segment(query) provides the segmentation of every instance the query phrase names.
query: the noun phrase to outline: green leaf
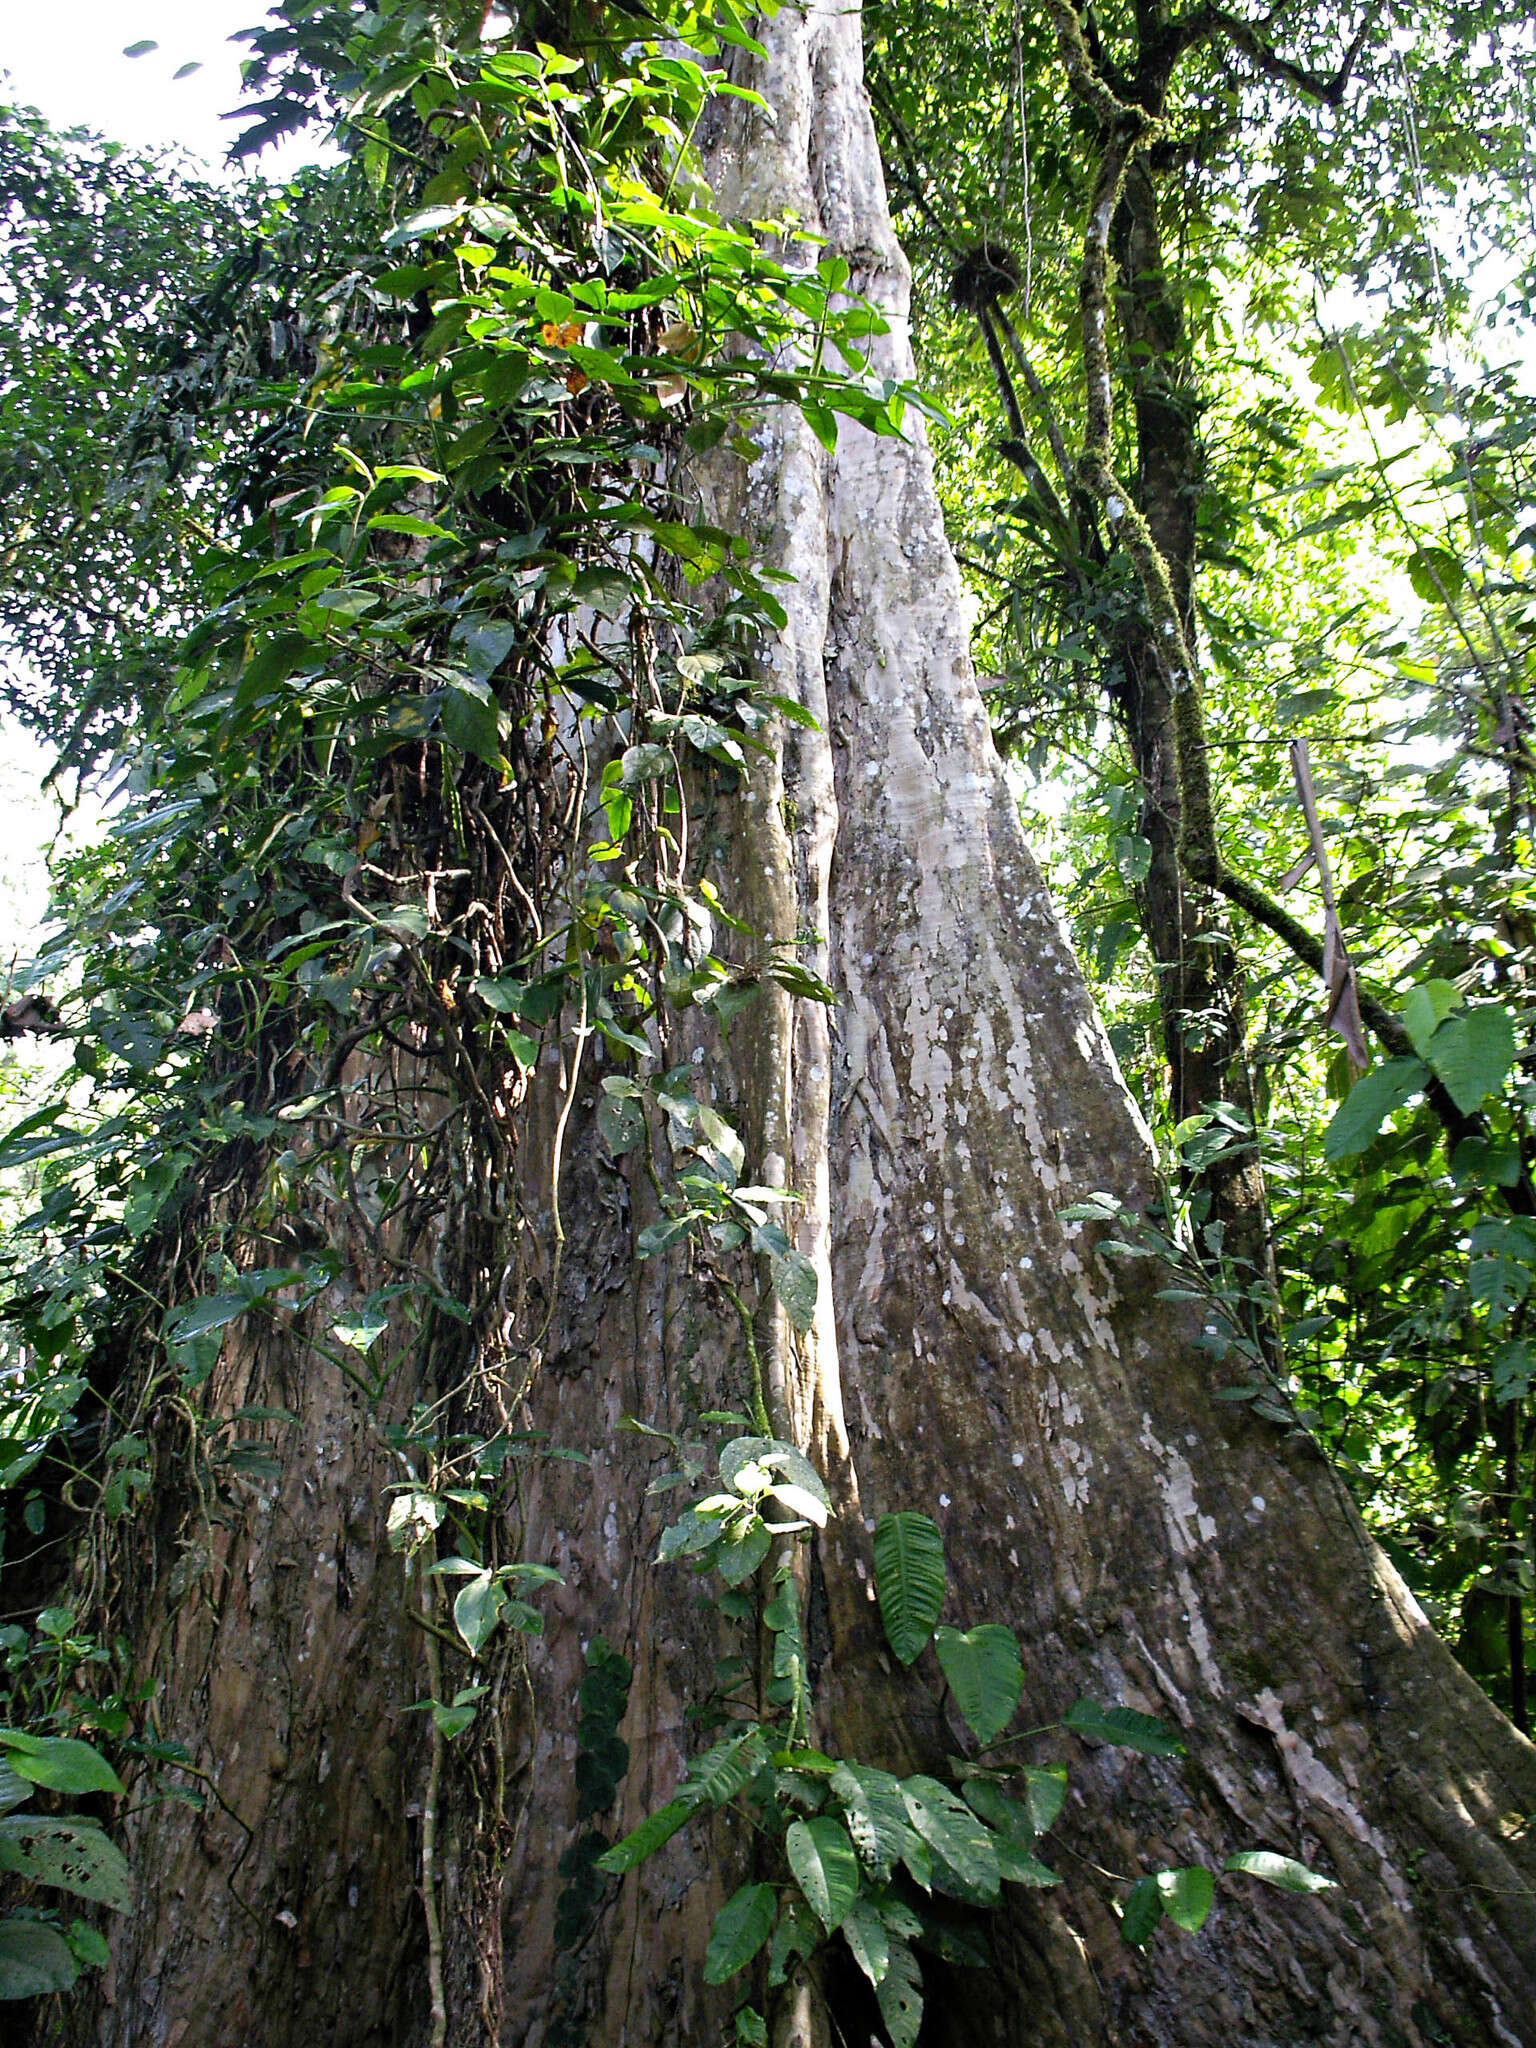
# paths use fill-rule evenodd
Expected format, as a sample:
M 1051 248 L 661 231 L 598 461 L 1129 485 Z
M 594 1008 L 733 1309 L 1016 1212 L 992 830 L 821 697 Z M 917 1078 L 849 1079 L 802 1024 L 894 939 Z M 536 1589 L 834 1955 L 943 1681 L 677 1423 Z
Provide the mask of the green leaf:
M 1485 1100 L 1503 1086 L 1516 1057 L 1516 1032 L 1507 1011 L 1497 1004 L 1485 1004 L 1450 1015 L 1438 1028 L 1427 1046 L 1427 1061 L 1465 1115 L 1475 1113 Z
M 733 1520 L 726 1529 L 714 1560 L 717 1569 L 728 1586 L 738 1586 L 755 1573 L 768 1556 L 772 1543 L 770 1528 L 759 1516 Z
M 829 1934 L 836 1930 L 860 1891 L 860 1872 L 854 1848 L 846 1830 L 836 1820 L 825 1817 L 791 1823 L 786 1835 L 786 1852 L 792 1873 L 812 1910 Z
M 1248 1874 L 1277 1887 L 1299 1893 L 1314 1893 L 1335 1887 L 1335 1882 L 1312 1871 L 1298 1861 L 1280 1854 L 1264 1850 L 1241 1851 L 1228 1858 L 1223 1867 L 1226 1872 Z
M 865 1898 L 856 1898 L 843 1917 L 840 1930 L 859 1967 L 872 1985 L 878 1987 L 887 1973 L 890 1957 L 889 1934 L 875 1907 Z
M 985 1776 L 966 1779 L 963 1788 L 963 1795 L 967 1803 L 1000 1837 L 1026 1849 L 1033 1846 L 1037 1832 L 1028 1809 L 1008 1795 L 996 1781 Z
M 1186 1753 L 1182 1740 L 1162 1721 L 1129 1708 L 1119 1706 L 1106 1709 L 1087 1699 L 1081 1699 L 1063 1716 L 1062 1725 L 1080 1736 L 1087 1736 L 1155 1756 L 1181 1756 Z
M 454 1623 L 473 1657 L 477 1656 L 495 1629 L 507 1600 L 505 1589 L 490 1571 L 482 1570 L 466 1582 L 454 1599 Z
M 978 1902 L 989 1903 L 998 1898 L 1000 1875 L 992 1834 L 957 1794 L 933 1778 L 919 1774 L 902 1781 L 903 1803 L 912 1826 L 958 1878 L 969 1896 L 973 1892 Z
M 177 1307 L 166 1316 L 164 1327 L 165 1341 L 169 1344 L 183 1343 L 225 1327 L 252 1306 L 251 1300 L 243 1295 L 226 1294 L 200 1298 Z
M 1032 1888 L 1041 1889 L 1053 1887 L 1061 1882 L 1061 1878 L 1030 1851 L 1021 1848 L 1011 1841 L 999 1840 L 995 1846 L 1000 1875 L 1004 1881 L 1016 1883 Z
M 122 1911 L 128 1908 L 130 1893 L 128 1864 L 121 1850 L 97 1827 L 88 1823 L 30 1814 L 15 1814 L 0 1819 L 0 1869 Z
M 944 1601 L 946 1582 L 943 1539 L 934 1521 L 920 1512 L 905 1510 L 881 1517 L 874 1533 L 873 1546 L 877 1593 L 887 1639 L 894 1654 L 904 1666 L 913 1663 L 931 1637 Z
M 777 1899 L 772 1885 L 762 1883 L 743 1885 L 717 1913 L 705 1953 L 704 1980 L 711 1985 L 720 1985 L 751 1961 L 771 1935 L 776 1915 Z
M 1026 1766 L 1026 1802 L 1031 1821 L 1037 1834 L 1045 1834 L 1058 1817 L 1065 1800 L 1068 1782 L 1066 1765 Z
M 774 1990 L 786 1981 L 790 1958 L 795 1955 L 806 1957 L 814 1955 L 822 1940 L 820 1928 L 798 1898 L 790 1897 L 786 1902 L 773 1936 L 768 1967 L 768 1985 Z
M 761 1729 L 753 1727 L 720 1743 L 689 1765 L 686 1790 L 696 1803 L 704 1799 L 718 1809 L 742 1791 L 766 1760 L 766 1746 Z
M 987 1744 L 1004 1730 L 1017 1712 L 1023 1690 L 1023 1675 L 1017 1642 L 1011 1630 L 997 1624 L 983 1624 L 965 1633 L 944 1626 L 935 1630 L 934 1643 L 938 1659 L 963 1718 L 980 1743 Z
M 634 1830 L 596 1859 L 596 1867 L 614 1876 L 622 1876 L 659 1848 L 684 1826 L 698 1809 L 699 1798 L 679 1796 L 651 1815 Z
M 771 1261 L 771 1272 L 774 1291 L 785 1310 L 793 1327 L 803 1335 L 813 1327 L 818 1289 L 816 1270 L 808 1258 L 792 1247 Z
M 77 1979 L 80 1967 L 59 1929 L 45 1923 L 9 1918 L 0 1922 L 0 2001 L 42 1996 L 71 1989 Z
M 914 1954 L 904 1941 L 891 1941 L 886 1973 L 875 1989 L 882 2019 L 894 2048 L 916 2048 L 923 2010 L 921 1974 Z
M 91 1745 L 75 1738 L 39 1737 L 0 1727 L 0 1747 L 9 1752 L 8 1761 L 18 1776 L 48 1789 L 74 1795 L 98 1791 L 121 1795 L 126 1790 L 116 1773 Z
M 865 1766 L 839 1764 L 833 1774 L 830 1788 L 844 1810 L 849 1832 L 861 1858 L 880 1882 L 888 1880 L 896 1864 L 902 1859 L 912 1834 L 899 1780 L 889 1773 Z
M 1121 1940 L 1134 1947 L 1145 1948 L 1164 1914 L 1164 1902 L 1157 1876 L 1149 1875 L 1141 1878 L 1133 1885 L 1122 1910 L 1121 1923 Z
M 1214 1897 L 1214 1877 L 1210 1870 L 1199 1866 L 1165 1870 L 1155 1874 L 1164 1914 L 1180 1928 L 1191 1933 L 1199 1931 L 1210 1912 Z
M 1462 996 L 1451 982 L 1441 979 L 1433 979 L 1412 989 L 1402 1004 L 1400 1013 L 1414 1051 L 1422 1059 L 1427 1059 L 1429 1043 L 1442 1022 L 1462 1004 Z
M 1324 1157 L 1335 1162 L 1363 1151 L 1375 1137 L 1385 1119 L 1424 1087 L 1429 1078 L 1429 1068 L 1417 1058 L 1398 1057 L 1379 1064 L 1357 1082 L 1324 1131 Z

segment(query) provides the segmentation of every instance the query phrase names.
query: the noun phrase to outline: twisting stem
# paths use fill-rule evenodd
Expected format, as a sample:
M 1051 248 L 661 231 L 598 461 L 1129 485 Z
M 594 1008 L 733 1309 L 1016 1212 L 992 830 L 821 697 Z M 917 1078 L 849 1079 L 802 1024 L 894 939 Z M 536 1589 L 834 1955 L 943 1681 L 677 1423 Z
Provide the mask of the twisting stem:
M 445 1741 L 434 1710 L 430 1712 L 431 1744 L 428 1785 L 422 1813 L 422 1896 L 428 1943 L 428 1982 L 431 2018 L 430 2048 L 444 2048 L 447 2030 L 447 2014 L 443 1972 L 443 1945 L 436 1876 L 436 1831 Z M 431 1702 L 439 1702 L 441 1692 L 441 1657 L 432 1613 L 433 1587 L 429 1572 L 421 1570 L 420 1616 L 424 1625 Z

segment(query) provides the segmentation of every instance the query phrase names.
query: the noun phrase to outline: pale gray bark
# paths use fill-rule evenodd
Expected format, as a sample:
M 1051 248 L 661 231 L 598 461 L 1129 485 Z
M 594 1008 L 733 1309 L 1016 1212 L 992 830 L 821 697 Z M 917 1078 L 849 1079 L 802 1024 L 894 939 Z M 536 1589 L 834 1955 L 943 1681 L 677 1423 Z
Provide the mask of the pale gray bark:
M 819 1563 L 820 1738 L 872 1763 L 931 1766 L 956 1745 L 922 1679 L 891 1670 L 870 1604 L 868 1533 L 882 1511 L 920 1507 L 947 1531 L 955 1622 L 1006 1621 L 1024 1641 L 1028 1718 L 1046 1722 L 1085 1692 L 1176 1720 L 1192 1753 L 1182 1765 L 1069 1749 L 1075 1787 L 1060 1830 L 1065 1894 L 1016 1898 L 997 1919 L 997 1973 L 934 1973 L 928 2040 L 1152 2047 L 1536 2043 L 1536 1754 L 1460 1672 L 1375 1548 L 1309 1440 L 1213 1400 L 1223 1377 L 1140 1270 L 1129 1288 L 1058 1211 L 1095 1188 L 1135 1201 L 1148 1190 L 1147 1146 L 1021 832 L 970 668 L 958 573 L 944 539 L 924 437 L 880 442 L 845 424 L 833 457 L 787 414 L 771 424 L 752 474 L 712 471 L 699 484 L 720 523 L 743 527 L 797 577 L 771 676 L 819 718 L 695 828 L 722 894 L 775 939 L 814 929 L 810 961 L 842 992 L 835 1012 L 766 994 L 704 1067 L 749 1139 L 749 1169 L 801 1192 L 800 1242 L 822 1275 L 818 1323 L 799 1341 L 771 1307 L 759 1319 L 784 1415 L 828 1471 L 841 1508 Z M 305 1447 L 277 1501 L 229 1531 L 219 1586 L 161 1658 L 163 1731 L 189 1739 L 247 1825 L 159 1809 L 135 1830 L 145 1895 L 89 2030 L 102 2045 L 426 2041 L 421 1949 L 407 1879 L 426 1767 L 420 1720 L 402 1711 L 426 1689 L 379 1532 L 381 1464 L 368 1431 L 313 1359 L 252 1362 L 248 1400 L 275 1376 L 302 1411 Z M 590 1120 L 596 1082 L 580 1099 L 561 1196 L 570 1234 L 560 1303 L 527 1417 L 594 1463 L 535 1467 L 526 1490 L 524 1552 L 566 1574 L 506 1709 L 507 1810 L 517 1829 L 505 1896 L 506 2043 L 691 2048 L 715 2038 L 728 2007 L 699 1969 L 713 1909 L 741 1877 L 747 1848 L 725 1823 L 691 1829 L 618 1889 L 576 1953 L 555 1956 L 556 1862 L 575 1836 L 574 1731 L 584 1648 L 599 1632 L 635 1664 L 621 1820 L 630 1826 L 669 1795 L 692 1742 L 685 1719 L 722 1641 L 691 1579 L 649 1564 L 669 1504 L 644 1498 L 655 1448 L 614 1428 L 625 1413 L 668 1426 L 742 1393 L 731 1318 L 665 1262 L 630 1263 L 650 1193 L 606 1159 Z M 818 3 L 766 26 L 775 127 L 733 109 L 706 146 L 723 209 L 759 216 L 789 207 L 821 232 L 892 321 L 878 366 L 907 375 L 906 290 L 860 78 L 858 13 Z M 1145 1958 L 1122 1947 L 1099 1872 L 1220 1860 L 1250 1845 L 1296 1854 L 1341 1880 L 1337 1893 L 1297 1900 L 1237 1881 L 1198 1938 L 1161 1933 Z M 464 1805 L 445 1820 L 444 1915 L 455 1914 Z M 355 1589 L 343 1604 L 332 1571 L 343 1539 Z M 460 2010 L 451 2039 L 477 2040 L 474 2011 Z

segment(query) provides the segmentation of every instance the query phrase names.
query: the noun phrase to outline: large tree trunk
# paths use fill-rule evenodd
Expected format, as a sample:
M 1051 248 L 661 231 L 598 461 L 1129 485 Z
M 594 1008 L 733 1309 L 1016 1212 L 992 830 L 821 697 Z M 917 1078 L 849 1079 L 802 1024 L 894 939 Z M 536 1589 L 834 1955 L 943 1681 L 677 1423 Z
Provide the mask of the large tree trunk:
M 1063 1894 L 1012 1894 L 995 1920 L 996 1972 L 959 1974 L 931 2003 L 925 2041 L 1029 2044 L 1536 2043 L 1536 1753 L 1462 1674 L 1372 1543 L 1310 1439 L 1215 1400 L 1222 1375 L 1138 1262 L 1128 1283 L 1058 1211 L 1094 1189 L 1144 1196 L 1148 1153 L 1074 961 L 1022 839 L 969 665 L 960 592 L 920 435 L 902 446 L 845 427 L 835 457 L 786 416 L 750 475 L 701 480 L 716 519 L 748 529 L 797 578 L 772 677 L 818 716 L 736 795 L 721 795 L 698 837 L 727 898 L 775 939 L 814 929 L 836 1010 L 766 994 L 709 1060 L 749 1142 L 749 1171 L 801 1191 L 800 1242 L 822 1276 L 816 1327 L 802 1340 L 773 1308 L 758 1323 L 781 1416 L 828 1472 L 841 1510 L 818 1554 L 813 1601 L 821 1742 L 878 1764 L 931 1766 L 956 1745 L 927 1686 L 882 1653 L 867 1584 L 872 1518 L 905 1506 L 933 1515 L 948 1536 L 952 1620 L 1008 1622 L 1023 1640 L 1028 1718 L 1046 1722 L 1085 1692 L 1175 1719 L 1191 1752 L 1181 1765 L 1079 1749 L 1062 1837 Z M 303 1417 L 284 1482 L 225 1528 L 214 1591 L 144 1587 L 162 1734 L 186 1741 L 221 1791 L 203 1815 L 162 1804 L 130 1824 L 139 1893 L 103 1997 L 67 2023 L 101 2048 L 425 2044 L 431 2033 L 418 1883 L 430 1757 L 419 1701 L 428 1679 L 377 1498 L 389 1466 L 371 1423 L 317 1357 L 247 1356 L 230 1402 L 286 1399 Z M 608 1826 L 633 1823 L 670 1793 L 692 1741 L 685 1717 L 721 1645 L 683 1570 L 651 1565 L 667 1504 L 644 1498 L 656 1447 L 614 1427 L 626 1413 L 666 1426 L 741 1398 L 731 1319 L 665 1261 L 631 1263 L 650 1193 L 613 1167 L 591 1123 L 595 1083 L 579 1095 L 560 1193 L 568 1236 L 558 1301 L 525 1420 L 593 1461 L 536 1465 L 524 1496 L 523 1553 L 566 1574 L 526 1662 L 498 1676 L 498 1811 L 477 1810 L 488 1776 L 449 1748 L 432 1807 L 449 2041 L 483 2041 L 485 2009 L 504 2043 L 689 2048 L 716 2039 L 730 2007 L 700 1970 L 710 1918 L 751 1854 L 725 1821 L 692 1827 L 589 1911 L 572 1898 L 577 1696 L 597 1636 L 630 1661 L 629 1770 Z M 891 316 L 878 367 L 906 374 L 905 287 L 861 83 L 858 15 L 826 0 L 767 25 L 774 126 L 736 108 L 707 144 L 722 208 L 758 218 L 794 206 Z M 1198 1938 L 1161 1933 L 1145 1956 L 1122 1946 L 1099 1871 L 1205 1862 L 1257 1845 L 1306 1858 L 1341 1887 L 1304 1900 L 1234 1882 Z M 497 1984 L 485 1983 L 487 1877 L 484 1828 L 505 1839 Z M 845 2038 L 869 2038 L 856 2000 L 841 2015 Z

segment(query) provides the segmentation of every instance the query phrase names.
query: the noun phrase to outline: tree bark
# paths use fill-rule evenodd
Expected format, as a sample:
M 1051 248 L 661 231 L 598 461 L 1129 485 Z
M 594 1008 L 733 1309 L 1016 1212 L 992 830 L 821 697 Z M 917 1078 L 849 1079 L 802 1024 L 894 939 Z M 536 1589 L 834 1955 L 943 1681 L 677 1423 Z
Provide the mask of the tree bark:
M 697 483 L 719 524 L 748 532 L 792 573 L 789 628 L 765 657 L 775 686 L 816 713 L 695 827 L 701 859 L 733 908 L 775 939 L 819 933 L 808 959 L 840 992 L 835 1010 L 765 992 L 704 1067 L 748 1142 L 749 1173 L 799 1190 L 798 1240 L 821 1276 L 815 1328 L 799 1339 L 771 1301 L 756 1319 L 778 1417 L 826 1470 L 840 1508 L 812 1572 L 819 1742 L 886 1767 L 932 1766 L 957 1745 L 932 1684 L 889 1663 L 871 1599 L 868 1531 L 885 1510 L 921 1508 L 946 1530 L 954 1622 L 1007 1622 L 1024 1646 L 1027 1719 L 1047 1723 L 1085 1692 L 1176 1720 L 1191 1752 L 1180 1765 L 1078 1746 L 1059 1836 L 1062 1894 L 1012 1894 L 994 1918 L 995 1972 L 932 1972 L 924 2042 L 1270 2048 L 1275 2044 L 1536 2044 L 1536 1754 L 1458 1668 L 1376 1548 L 1311 1440 L 1216 1400 L 1222 1377 L 1155 1276 L 1109 1263 L 1059 1211 L 1092 1190 L 1145 1199 L 1149 1153 L 1071 952 L 1022 838 L 969 664 L 960 591 L 920 430 L 902 445 L 845 426 L 834 456 L 788 415 L 770 423 L 751 474 L 710 469 Z M 285 1399 L 302 1417 L 276 1497 L 228 1509 L 212 1580 L 171 1588 L 168 1537 L 139 1602 L 162 1735 L 186 1740 L 222 1795 L 204 1814 L 162 1803 L 128 1824 L 139 1898 L 100 1996 L 36 2026 L 101 2048 L 425 2044 L 432 2039 L 420 1888 L 427 1665 L 382 1528 L 381 1486 L 397 1476 L 361 1403 L 317 1356 L 274 1344 L 229 1365 L 228 1402 Z M 499 1676 L 501 2043 L 692 2048 L 721 2036 L 730 1995 L 704 1986 L 700 1959 L 714 1909 L 748 1870 L 752 1848 L 723 1820 L 694 1824 L 584 1915 L 570 1907 L 578 1695 L 596 1637 L 629 1659 L 628 1773 L 606 1831 L 636 1823 L 674 1788 L 723 1632 L 681 1568 L 650 1564 L 669 1503 L 645 1497 L 663 1454 L 615 1427 L 627 1413 L 669 1429 L 743 1397 L 734 1315 L 664 1258 L 635 1267 L 632 1237 L 653 1211 L 645 1181 L 616 1168 L 595 1133 L 596 1063 L 577 1097 L 559 1195 L 568 1231 L 555 1315 L 520 1420 L 593 1461 L 529 1465 L 520 1551 L 565 1573 L 526 1665 Z M 770 62 L 753 70 L 778 119 L 733 105 L 705 141 L 721 210 L 759 218 L 793 206 L 890 317 L 876 370 L 907 375 L 906 288 L 862 87 L 858 13 L 816 0 L 765 25 Z M 1233 1879 L 1202 1934 L 1125 1948 L 1099 1872 L 1204 1862 L 1256 1845 L 1304 1858 L 1341 1885 L 1300 1900 Z M 448 1747 L 435 1859 L 451 2043 L 487 2040 L 467 1935 L 487 1908 L 474 1819 L 485 1781 Z M 834 1975 L 843 2037 L 867 2015 Z

